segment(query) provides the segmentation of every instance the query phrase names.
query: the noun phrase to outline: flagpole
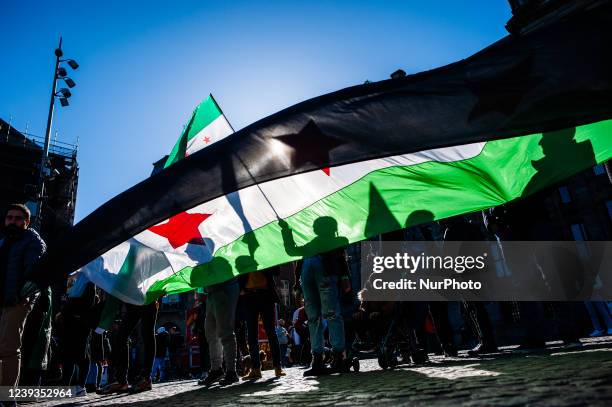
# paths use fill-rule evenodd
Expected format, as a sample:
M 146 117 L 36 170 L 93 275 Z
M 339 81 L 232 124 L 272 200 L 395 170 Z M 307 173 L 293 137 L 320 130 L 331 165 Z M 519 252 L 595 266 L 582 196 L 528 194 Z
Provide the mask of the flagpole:
M 268 198 L 262 189 L 259 183 L 255 182 L 255 184 L 258 188 L 264 198 L 267 202 L 279 221 L 281 219 Z M 232 131 L 235 133 L 235 130 L 223 112 L 221 108 L 215 99 L 212 93 L 208 94 L 212 100 L 223 116 L 224 116 Z M 236 155 L 249 175 L 254 182 L 255 179 L 242 159 L 237 155 Z
M 251 178 L 255 184 L 258 188 L 264 198 L 274 213 L 278 220 L 282 220 L 274 208 L 270 201 L 266 195 L 263 191 L 260 185 L 255 180 L 255 179 L 242 159 L 237 155 L 236 155 Z

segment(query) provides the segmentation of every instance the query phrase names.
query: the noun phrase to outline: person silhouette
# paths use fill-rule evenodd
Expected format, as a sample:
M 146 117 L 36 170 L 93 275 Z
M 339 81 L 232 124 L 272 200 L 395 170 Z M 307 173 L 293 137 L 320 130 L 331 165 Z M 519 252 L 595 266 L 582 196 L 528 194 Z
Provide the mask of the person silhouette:
M 343 371 L 344 361 L 345 339 L 344 325 L 339 298 L 339 282 L 342 282 L 344 291 L 350 291 L 350 275 L 343 249 L 349 242 L 347 238 L 338 235 L 338 223 L 333 217 L 324 216 L 316 219 L 313 223 L 313 230 L 316 236 L 309 242 L 302 246 L 297 246 L 293 237 L 293 233 L 286 221 L 279 221 L 286 253 L 292 256 L 300 256 L 305 257 L 300 270 L 295 270 L 301 274 L 296 279 L 296 290 L 301 285 L 303 291 L 313 358 L 311 369 L 304 372 L 304 376 L 315 376 L 327 373 Z M 323 361 L 324 348 L 323 319 L 327 320 L 330 340 L 334 356 L 330 370 L 326 368 Z
M 581 170 L 597 164 L 594 151 L 591 142 L 588 140 L 580 142 L 576 142 L 575 138 L 576 128 L 569 128 L 561 130 L 548 132 L 543 133 L 539 143 L 542 149 L 543 157 L 537 160 L 532 160 L 532 165 L 536 172 L 531 178 L 525 187 L 521 195 L 522 198 L 529 196 L 549 185 L 556 183 L 568 177 Z M 567 159 L 571 157 L 571 161 Z
M 272 355 L 275 376 L 280 377 L 286 375 L 282 368 L 280 347 L 275 327 L 276 323 L 275 314 L 276 304 L 281 302 L 277 292 L 274 277 L 280 275 L 280 266 L 275 266 L 262 270 L 257 270 L 258 264 L 252 256 L 243 255 L 236 258 L 236 267 L 241 274 L 238 278 L 240 287 L 240 298 L 244 309 L 247 329 L 249 353 L 252 366 L 250 370 L 243 376 L 243 380 L 256 380 L 262 378 L 261 367 L 261 361 L 259 353 L 258 334 L 258 322 L 261 317 Z M 258 271 L 250 271 L 254 269 Z
M 597 164 L 591 141 L 576 142 L 575 138 L 576 128 L 545 132 L 539 141 L 543 155 L 540 159 L 532 160 L 532 165 L 536 172 L 525 186 L 519 199 L 501 207 L 495 208 L 488 213 L 490 219 L 495 219 L 495 232 L 501 241 L 532 241 L 547 242 L 565 240 L 564 235 L 560 229 L 551 223 L 545 200 L 549 192 L 545 187 L 552 185 L 588 167 Z M 566 251 L 551 255 L 551 248 L 541 244 L 535 244 L 529 247 L 530 252 L 528 256 L 523 255 L 509 256 L 507 260 L 516 278 L 532 292 L 548 292 L 551 282 L 555 281 L 553 274 L 555 270 L 567 269 L 560 276 L 561 285 L 569 295 L 574 280 L 586 285 L 578 267 L 571 270 L 577 261 L 568 256 Z M 519 349 L 531 349 L 545 346 L 545 337 L 541 327 L 544 316 L 543 302 L 539 301 L 519 302 L 521 319 L 525 329 L 525 336 Z M 556 302 L 550 304 L 563 319 L 559 327 L 560 335 L 568 347 L 579 346 L 580 342 L 574 329 L 573 306 L 566 302 Z
M 433 242 L 434 238 L 430 227 L 435 218 L 434 214 L 430 210 L 419 209 L 410 213 L 405 222 L 408 238 L 411 241 L 412 251 L 418 254 L 422 252 L 434 254 L 438 254 L 439 250 Z M 449 317 L 449 301 L 430 301 L 428 304 L 429 310 L 438 340 L 445 355 L 452 357 L 457 356 L 458 352 L 453 339 L 453 332 Z
M 237 278 L 232 278 L 219 283 L 205 287 L 207 298 L 205 329 L 206 337 L 208 342 L 211 362 L 211 367 L 206 378 L 197 383 L 208 386 L 218 381 L 224 386 L 239 381 L 236 371 L 236 362 L 237 346 L 234 328 L 236 311 L 239 294 L 239 287 Z M 226 277 L 232 275 L 232 267 L 226 259 L 219 257 L 214 257 L 203 272 L 207 272 Z M 224 361 L 226 372 L 221 368 Z M 193 272 L 191 277 L 201 279 L 201 276 L 195 277 Z

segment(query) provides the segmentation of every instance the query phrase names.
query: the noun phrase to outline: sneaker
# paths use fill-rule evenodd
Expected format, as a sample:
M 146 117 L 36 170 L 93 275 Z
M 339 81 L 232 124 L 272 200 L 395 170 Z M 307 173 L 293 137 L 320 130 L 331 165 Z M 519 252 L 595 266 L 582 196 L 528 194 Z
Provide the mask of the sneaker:
M 78 385 L 76 386 L 75 387 L 75 397 L 83 397 L 87 396 L 87 392 L 86 389 Z
M 279 377 L 286 376 L 286 372 L 281 368 L 283 367 L 275 367 L 275 377 Z
M 497 346 L 489 344 L 487 345 L 483 343 L 479 343 L 477 346 L 472 349 L 467 351 L 468 356 L 478 356 L 484 354 L 492 353 L 496 353 L 499 352 Z
M 135 384 L 130 387 L 129 392 L 133 394 L 152 390 L 152 383 L 150 378 L 144 378 L 142 379 L 141 379 Z
M 219 382 L 221 386 L 226 386 L 235 383 L 239 381 L 239 378 L 236 372 L 237 371 L 227 371 L 224 376 Z
M 206 378 L 198 380 L 198 385 L 209 386 L 220 380 L 223 376 L 224 373 L 222 369 L 217 369 L 219 370 L 215 370 L 208 372 Z
M 242 377 L 242 380 L 245 381 L 252 380 L 256 380 L 262 378 L 261 368 L 251 368 L 248 373 Z
M 124 383 L 115 382 L 105 386 L 96 393 L 98 394 L 105 395 L 109 394 L 118 393 L 125 393 L 129 391 L 129 387 L 127 383 L 123 384 Z
M 593 332 L 589 334 L 589 337 L 598 337 L 604 335 L 605 330 L 594 330 Z
M 199 381 L 204 381 L 208 376 L 208 372 L 206 371 L 202 373 L 200 379 L 199 377 Z

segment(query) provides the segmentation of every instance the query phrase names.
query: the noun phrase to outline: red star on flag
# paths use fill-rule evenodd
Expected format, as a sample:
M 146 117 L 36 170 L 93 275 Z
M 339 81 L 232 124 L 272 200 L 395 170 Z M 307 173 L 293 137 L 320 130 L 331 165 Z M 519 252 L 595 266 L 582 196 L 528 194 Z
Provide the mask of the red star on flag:
M 167 238 L 170 245 L 175 249 L 188 243 L 190 244 L 203 245 L 205 244 L 204 240 L 198 229 L 199 225 L 211 215 L 203 213 L 192 213 L 182 212 L 170 218 L 166 223 L 148 228 L 148 230 L 160 236 Z
M 207 145 L 210 141 L 210 137 L 204 137 L 204 140 Z

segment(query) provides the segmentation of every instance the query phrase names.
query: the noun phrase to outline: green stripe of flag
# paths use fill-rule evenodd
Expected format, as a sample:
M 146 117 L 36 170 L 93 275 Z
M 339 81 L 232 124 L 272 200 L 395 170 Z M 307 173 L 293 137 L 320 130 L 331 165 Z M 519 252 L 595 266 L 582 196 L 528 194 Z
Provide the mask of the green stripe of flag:
M 599 163 L 612 158 L 612 121 L 604 121 L 572 129 L 488 142 L 478 156 L 461 161 L 449 162 L 429 162 L 408 166 L 397 166 L 373 171 L 352 184 L 322 199 L 305 209 L 286 219 L 299 246 L 316 238 L 312 227 L 314 220 L 324 215 L 333 217 L 339 225 L 338 233 L 352 243 L 386 232 L 416 225 L 428 220 L 436 220 L 493 207 L 528 195 Z M 240 238 L 216 251 L 213 261 L 193 268 L 186 268 L 168 278 L 154 283 L 146 294 L 149 301 L 164 293 L 176 293 L 221 282 L 251 269 L 237 270 L 235 266 L 236 258 L 249 254 L 245 239 Z M 260 269 L 291 261 L 298 258 L 287 253 L 278 222 L 272 222 L 246 235 L 254 235 L 259 242 L 266 242 L 253 255 Z M 339 240 L 321 241 L 320 251 L 330 250 L 339 244 Z M 431 212 L 430 218 L 424 210 Z

